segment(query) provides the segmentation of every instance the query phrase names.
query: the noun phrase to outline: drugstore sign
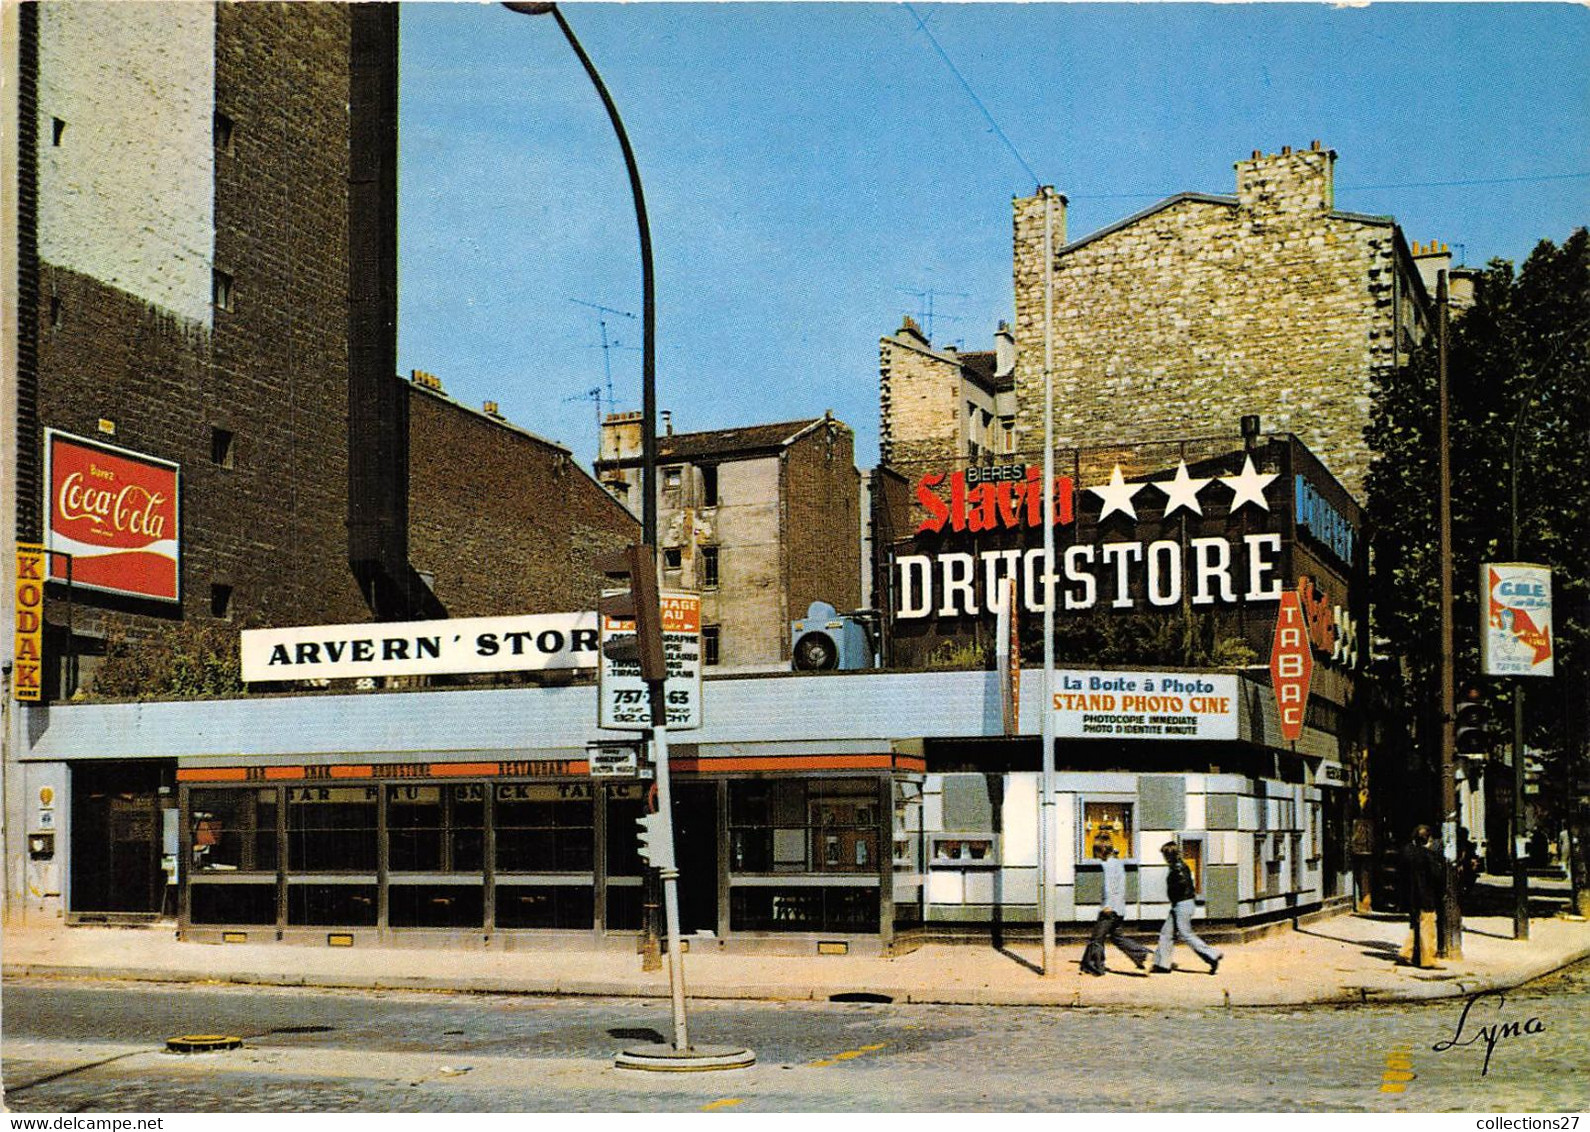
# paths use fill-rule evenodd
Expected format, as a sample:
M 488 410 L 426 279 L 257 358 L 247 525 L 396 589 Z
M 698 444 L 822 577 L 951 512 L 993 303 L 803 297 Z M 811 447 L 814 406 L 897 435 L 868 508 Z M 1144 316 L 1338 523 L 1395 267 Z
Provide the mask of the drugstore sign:
M 53 552 L 50 577 L 83 588 L 171 602 L 180 600 L 181 554 L 179 516 L 180 473 L 178 464 L 53 430 L 45 430 L 45 468 L 48 497 L 47 548 Z

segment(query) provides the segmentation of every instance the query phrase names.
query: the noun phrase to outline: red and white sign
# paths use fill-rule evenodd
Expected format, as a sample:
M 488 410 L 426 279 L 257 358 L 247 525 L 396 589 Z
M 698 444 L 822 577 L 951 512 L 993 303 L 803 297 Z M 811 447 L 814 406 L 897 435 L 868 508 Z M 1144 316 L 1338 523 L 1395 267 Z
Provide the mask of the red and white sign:
M 1305 717 L 1313 666 L 1308 622 L 1297 590 L 1287 590 L 1281 595 L 1269 667 L 1280 720 L 1280 728 L 1284 739 L 1294 743 L 1301 738 Z
M 1552 581 L 1549 567 L 1525 563 L 1486 563 L 1481 565 L 1481 583 L 1484 594 L 1485 621 L 1481 633 L 1482 670 L 1488 675 L 1515 676 L 1552 676 L 1554 671 L 1554 650 L 1552 634 Z
M 701 727 L 701 637 L 700 594 L 664 590 L 659 596 L 667 674 L 662 686 L 669 730 L 695 729 Z M 646 730 L 652 727 L 649 687 L 641 676 L 638 661 L 619 661 L 601 653 L 598 668 L 599 727 L 620 730 Z M 635 633 L 633 621 L 600 616 L 600 641 L 604 643 L 613 636 Z
M 179 465 L 54 430 L 45 430 L 45 460 L 48 506 L 47 549 L 72 556 L 70 578 L 73 586 L 167 601 L 180 601 Z M 65 560 L 56 556 L 51 562 L 51 578 L 65 581 L 68 576 Z

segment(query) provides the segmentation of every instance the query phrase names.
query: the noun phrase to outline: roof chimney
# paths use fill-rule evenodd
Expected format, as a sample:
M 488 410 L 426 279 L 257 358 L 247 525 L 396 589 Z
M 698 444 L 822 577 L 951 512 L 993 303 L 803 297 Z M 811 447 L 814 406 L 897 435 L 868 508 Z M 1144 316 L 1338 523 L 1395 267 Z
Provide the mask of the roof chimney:
M 661 410 L 660 414 L 664 430 L 664 435 L 673 436 L 672 414 L 670 410 Z

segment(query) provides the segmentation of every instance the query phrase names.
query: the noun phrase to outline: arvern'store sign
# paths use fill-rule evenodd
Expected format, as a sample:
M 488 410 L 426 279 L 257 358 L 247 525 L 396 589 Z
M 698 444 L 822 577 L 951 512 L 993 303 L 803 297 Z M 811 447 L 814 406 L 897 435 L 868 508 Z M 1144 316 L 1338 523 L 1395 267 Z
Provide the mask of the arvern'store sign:
M 897 554 L 893 562 L 896 620 L 974 616 L 999 610 L 1012 578 L 1023 610 L 1040 613 L 1052 588 L 1060 610 L 1164 608 L 1190 601 L 1194 607 L 1278 601 L 1285 585 L 1279 571 L 1283 537 L 1275 531 L 1232 531 L 1238 512 L 1262 516 L 1271 512 L 1266 490 L 1280 476 L 1256 470 L 1251 454 L 1244 454 L 1242 471 L 1230 476 L 1193 477 L 1183 461 L 1173 479 L 1127 483 L 1117 464 L 1107 482 L 1078 491 L 1070 476 L 1054 479 L 1056 527 L 1075 527 L 1080 506 L 1098 501 L 1097 540 L 1056 548 L 1055 569 L 1050 569 L 1042 546 Z M 919 479 L 914 496 L 927 515 L 917 528 L 918 539 L 947 532 L 974 534 L 1042 530 L 1043 484 L 1038 468 L 976 468 L 950 475 L 930 474 Z M 1184 538 L 1181 531 L 1166 527 L 1159 538 L 1121 538 L 1127 522 L 1140 527 L 1137 505 L 1163 503 L 1158 525 L 1183 513 L 1194 520 L 1204 517 L 1203 498 L 1218 503 L 1224 495 L 1227 520 L 1220 532 Z

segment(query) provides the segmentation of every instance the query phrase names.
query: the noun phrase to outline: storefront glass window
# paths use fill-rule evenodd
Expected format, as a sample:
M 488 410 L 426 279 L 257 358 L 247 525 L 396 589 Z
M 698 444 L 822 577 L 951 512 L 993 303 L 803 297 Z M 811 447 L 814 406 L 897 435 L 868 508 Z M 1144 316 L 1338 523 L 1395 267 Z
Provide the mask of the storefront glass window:
M 394 785 L 387 788 L 388 867 L 395 872 L 480 872 L 483 867 L 484 827 L 484 786 L 475 783 L 452 785 Z
M 1101 856 L 1101 845 L 1112 845 L 1116 854 L 1122 860 L 1135 858 L 1133 835 L 1133 803 L 1121 801 L 1084 801 L 1081 854 L 1082 859 L 1094 859 Z
M 194 789 L 190 796 L 190 826 L 192 853 L 192 870 L 197 873 L 218 872 L 274 872 L 277 867 L 277 791 L 274 787 L 236 789 Z
M 592 872 L 594 865 L 594 814 L 591 783 L 543 783 L 501 784 L 494 787 L 495 863 L 498 873 L 563 872 Z M 503 927 L 502 907 L 499 901 L 499 925 Z
M 880 825 L 877 782 L 873 779 L 774 779 L 730 783 L 731 872 L 740 873 L 877 873 Z
M 287 787 L 289 857 L 288 866 L 295 872 L 341 872 L 374 873 L 377 867 L 378 788 L 373 786 L 327 787 L 293 787 Z

